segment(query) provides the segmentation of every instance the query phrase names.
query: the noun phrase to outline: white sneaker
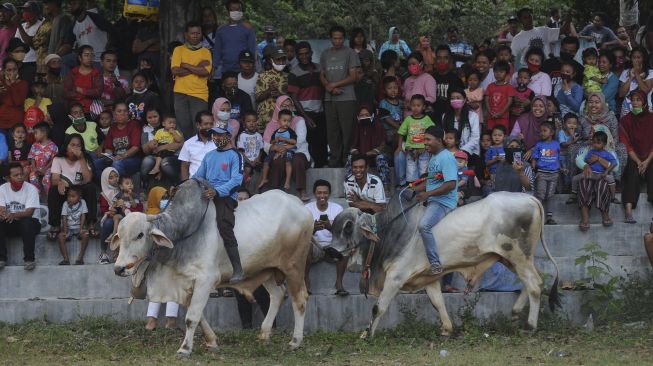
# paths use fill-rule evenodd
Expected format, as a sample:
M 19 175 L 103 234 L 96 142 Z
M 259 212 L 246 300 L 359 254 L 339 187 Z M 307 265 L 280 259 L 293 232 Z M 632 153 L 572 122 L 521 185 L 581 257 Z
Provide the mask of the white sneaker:
M 101 254 L 98 261 L 99 264 L 109 264 L 111 263 L 107 254 Z

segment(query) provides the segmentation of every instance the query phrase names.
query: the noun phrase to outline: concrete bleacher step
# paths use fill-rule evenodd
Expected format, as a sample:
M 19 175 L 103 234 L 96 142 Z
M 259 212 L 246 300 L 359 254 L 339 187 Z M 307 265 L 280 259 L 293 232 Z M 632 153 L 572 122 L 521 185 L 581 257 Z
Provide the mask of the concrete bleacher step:
M 0 298 L 0 322 L 16 323 L 34 319 L 41 319 L 57 323 L 79 320 L 83 316 L 107 316 L 117 321 L 144 320 L 147 307 L 147 301 L 136 300 L 132 305 L 127 305 L 127 298 L 105 299 L 90 298 L 68 299 L 51 297 L 30 298 Z M 311 295 L 308 300 L 305 321 L 305 331 L 325 330 L 330 331 L 360 331 L 367 327 L 376 298 L 357 295 L 342 297 L 331 295 Z M 439 324 L 439 316 L 425 294 L 400 294 L 392 302 L 380 323 L 380 328 L 395 327 L 410 315 L 415 315 L 418 321 Z M 204 312 L 207 319 L 212 326 L 219 331 L 223 331 L 241 328 L 235 298 L 210 298 Z M 478 292 L 478 301 L 472 310 L 477 319 L 488 319 L 498 315 L 508 316 L 518 294 L 505 292 Z M 562 298 L 562 308 L 557 310 L 575 324 L 584 323 L 586 315 L 581 312 L 581 306 L 587 293 L 583 291 L 565 292 Z M 448 313 L 455 323 L 460 323 L 459 308 L 475 303 L 476 293 L 467 296 L 458 293 L 444 295 Z M 285 299 L 277 318 L 277 328 L 286 330 L 292 329 L 294 322 L 290 299 Z M 260 326 L 263 316 L 257 308 L 254 314 L 254 322 L 256 327 Z M 183 309 L 178 319 L 179 325 L 183 327 Z M 164 319 L 162 311 L 159 320 Z

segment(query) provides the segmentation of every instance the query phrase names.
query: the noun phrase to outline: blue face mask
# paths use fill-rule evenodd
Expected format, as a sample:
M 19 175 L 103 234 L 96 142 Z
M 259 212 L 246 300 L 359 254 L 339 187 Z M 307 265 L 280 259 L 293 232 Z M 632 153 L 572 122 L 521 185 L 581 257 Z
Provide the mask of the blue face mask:
M 169 199 L 161 199 L 160 204 L 160 210 L 163 211 L 166 209 L 169 203 Z

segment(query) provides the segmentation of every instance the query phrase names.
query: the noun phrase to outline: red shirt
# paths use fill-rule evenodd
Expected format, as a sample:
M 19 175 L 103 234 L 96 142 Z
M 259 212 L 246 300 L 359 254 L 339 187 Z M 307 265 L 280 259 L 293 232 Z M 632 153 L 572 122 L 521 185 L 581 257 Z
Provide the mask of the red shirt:
M 494 82 L 487 87 L 485 94 L 488 99 L 489 113 L 497 113 L 506 107 L 511 99 L 509 99 L 515 96 L 515 91 L 513 86 L 509 84 L 499 85 Z M 507 109 L 501 116 L 500 118 L 488 118 L 488 128 L 493 128 L 495 124 L 501 124 L 508 128 L 509 122 L 509 112 Z
M 64 91 L 65 89 L 67 99 L 71 102 L 77 102 L 83 105 L 83 109 L 85 113 L 89 113 L 93 100 L 100 98 L 102 94 L 104 83 L 99 71 L 94 68 L 92 70 L 89 74 L 84 75 L 79 72 L 79 66 L 72 69 L 66 76 L 64 79 Z M 77 88 L 82 88 L 81 93 L 77 91 Z
M 355 122 L 354 126 L 351 149 L 357 149 L 359 153 L 364 154 L 378 147 L 386 141 L 386 134 L 381 121 L 377 119 L 375 119 L 372 124 L 366 123 Z
M 21 80 L 9 86 L 5 85 L 6 91 L 0 94 L 0 129 L 8 129 L 13 128 L 14 125 L 19 122 L 23 122 L 24 112 L 24 102 L 28 93 L 28 81 Z M 4 86 L 4 81 L 2 83 Z
M 103 149 L 112 151 L 114 155 L 123 155 L 128 150 L 133 147 L 140 147 L 140 140 L 142 131 L 138 123 L 132 120 L 127 123 L 121 130 L 115 125 L 111 126 L 103 143 Z
M 623 117 L 620 122 L 620 141 L 624 143 L 628 152 L 634 151 L 636 153 L 640 160 L 645 160 L 652 151 L 653 153 L 653 113 L 648 112 L 644 107 L 644 111 L 640 114 L 636 116 L 630 113 Z

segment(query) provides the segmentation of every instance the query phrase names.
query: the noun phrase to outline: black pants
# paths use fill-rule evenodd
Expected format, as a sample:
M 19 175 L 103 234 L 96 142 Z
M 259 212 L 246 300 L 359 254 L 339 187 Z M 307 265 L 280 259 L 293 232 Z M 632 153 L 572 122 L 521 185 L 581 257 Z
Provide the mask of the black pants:
M 236 291 L 234 291 L 237 302 L 239 314 L 241 321 L 243 329 L 251 329 L 253 320 L 253 304 L 249 303 L 243 295 Z M 270 299 L 269 294 L 263 286 L 259 286 L 253 293 L 253 295 L 257 303 L 260 307 L 264 315 L 266 315 L 269 309 L 270 303 Z
M 0 261 L 7 261 L 7 239 L 10 237 L 21 236 L 23 243 L 24 262 L 30 262 L 35 260 L 34 254 L 35 240 L 40 231 L 40 225 L 38 220 L 32 217 L 22 218 L 11 223 L 4 221 L 0 221 Z
M 233 231 L 235 223 L 235 219 L 234 212 L 238 204 L 237 201 L 230 197 L 221 197 L 215 196 L 213 201 L 216 207 L 216 218 L 218 230 L 220 235 L 223 239 L 225 247 L 237 247 L 238 245 L 235 235 Z
M 653 166 L 650 165 L 643 176 L 640 176 L 637 165 L 632 159 L 628 158 L 626 166 L 622 178 L 622 204 L 631 203 L 634 210 L 637 206 L 640 194 L 640 184 L 642 179 L 646 181 L 646 187 L 648 199 L 649 202 L 653 202 Z
M 313 161 L 315 162 L 315 168 L 321 168 L 328 165 L 327 135 L 325 115 L 324 112 L 314 113 L 316 112 L 305 112 L 313 121 L 316 125 L 315 129 L 307 126 L 307 141 L 309 145 L 309 152 Z
M 66 199 L 66 195 L 59 195 L 58 188 L 56 185 L 52 185 L 48 193 L 48 211 L 49 209 L 48 220 L 49 224 L 54 228 L 59 228 L 61 223 L 61 217 L 62 207 Z M 89 223 L 95 223 L 97 220 L 97 202 L 96 185 L 89 183 L 77 187 L 82 189 L 82 197 L 86 203 L 88 211 L 86 222 Z

